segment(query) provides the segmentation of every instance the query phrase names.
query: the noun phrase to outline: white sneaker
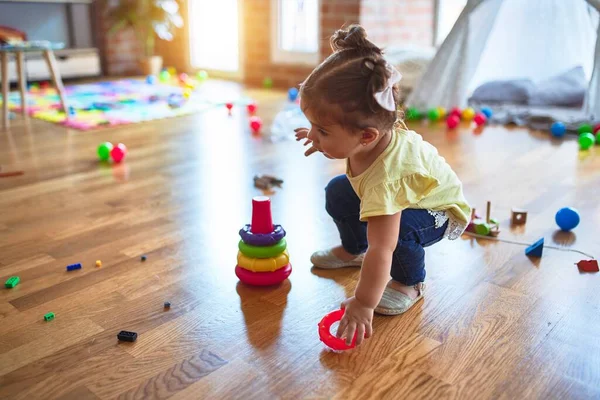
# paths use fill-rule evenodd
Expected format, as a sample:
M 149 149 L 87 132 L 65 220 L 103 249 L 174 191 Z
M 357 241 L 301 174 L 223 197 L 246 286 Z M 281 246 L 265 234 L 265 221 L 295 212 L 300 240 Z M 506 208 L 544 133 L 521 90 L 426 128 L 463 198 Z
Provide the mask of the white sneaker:
M 352 260 L 348 261 L 344 261 L 340 259 L 330 250 L 318 251 L 313 253 L 311 257 L 311 261 L 315 267 L 325 269 L 336 269 L 340 268 L 361 266 L 364 258 L 364 254 L 361 254 Z

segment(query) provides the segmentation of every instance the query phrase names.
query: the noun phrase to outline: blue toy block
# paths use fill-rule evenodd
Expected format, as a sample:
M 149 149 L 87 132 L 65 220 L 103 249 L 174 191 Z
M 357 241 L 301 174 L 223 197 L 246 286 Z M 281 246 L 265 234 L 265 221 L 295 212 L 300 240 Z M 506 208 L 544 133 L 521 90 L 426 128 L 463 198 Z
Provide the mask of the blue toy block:
M 526 248 L 525 252 L 526 256 L 537 257 L 542 257 L 543 248 L 544 244 L 544 238 L 542 238 L 530 246 Z
M 71 271 L 81 269 L 82 267 L 81 263 L 75 263 L 77 264 L 72 264 L 67 266 L 66 269 L 67 271 Z

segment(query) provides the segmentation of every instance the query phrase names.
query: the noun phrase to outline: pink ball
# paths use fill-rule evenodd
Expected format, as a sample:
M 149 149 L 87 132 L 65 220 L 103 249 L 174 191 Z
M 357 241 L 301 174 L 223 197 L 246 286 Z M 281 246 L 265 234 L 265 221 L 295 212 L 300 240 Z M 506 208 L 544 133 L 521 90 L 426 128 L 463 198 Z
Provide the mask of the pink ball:
M 474 118 L 474 121 L 477 126 L 481 126 L 485 124 L 487 121 L 487 120 L 486 116 L 482 113 L 477 113 Z
M 121 162 L 126 156 L 127 154 L 127 149 L 125 145 L 121 143 L 120 143 L 115 146 L 112 149 L 110 154 L 113 161 L 117 163 Z
M 449 116 L 457 116 L 459 119 L 460 120 L 462 114 L 462 110 L 458 107 L 455 107 L 450 111 Z
M 185 83 L 188 79 L 188 75 L 185 73 L 181 73 L 179 76 L 179 80 L 183 83 Z
M 257 108 L 257 105 L 254 103 L 250 103 L 247 105 L 247 109 L 250 114 L 254 114 Z
M 260 130 L 262 126 L 262 121 L 259 116 L 254 116 L 250 118 L 250 126 L 252 130 L 254 133 L 258 133 Z
M 458 126 L 460 122 L 460 118 L 458 116 L 454 115 L 450 115 L 447 119 L 446 122 L 449 129 L 453 129 L 457 127 Z

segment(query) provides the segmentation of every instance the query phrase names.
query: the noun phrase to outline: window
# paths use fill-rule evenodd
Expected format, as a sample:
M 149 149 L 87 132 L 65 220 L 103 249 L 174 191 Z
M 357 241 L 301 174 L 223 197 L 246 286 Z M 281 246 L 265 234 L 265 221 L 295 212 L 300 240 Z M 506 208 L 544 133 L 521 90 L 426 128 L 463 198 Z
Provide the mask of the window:
M 437 20 L 436 29 L 435 46 L 441 45 L 451 30 L 467 2 L 467 0 L 437 0 L 437 9 L 436 22 Z
M 273 28 L 272 37 L 272 61 L 277 63 L 316 64 L 319 59 L 319 0 L 272 0 L 272 24 Z

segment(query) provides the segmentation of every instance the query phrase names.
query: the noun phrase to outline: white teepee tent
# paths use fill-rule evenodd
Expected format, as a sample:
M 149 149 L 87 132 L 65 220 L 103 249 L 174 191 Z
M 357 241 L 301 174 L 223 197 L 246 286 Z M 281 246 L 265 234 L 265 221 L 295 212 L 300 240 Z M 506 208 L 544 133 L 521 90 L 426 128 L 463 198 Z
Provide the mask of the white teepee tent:
M 457 106 L 462 107 L 466 106 L 474 89 L 485 82 L 515 79 L 526 79 L 537 82 L 559 74 L 571 68 L 578 67 L 582 69 L 589 84 L 582 109 L 559 110 L 555 109 L 537 110 L 538 114 L 572 123 L 600 118 L 600 0 L 468 0 L 465 8 L 407 100 L 407 105 L 421 109 L 440 106 L 448 108 Z M 533 107 L 521 105 L 518 109 L 521 115 L 532 115 Z

